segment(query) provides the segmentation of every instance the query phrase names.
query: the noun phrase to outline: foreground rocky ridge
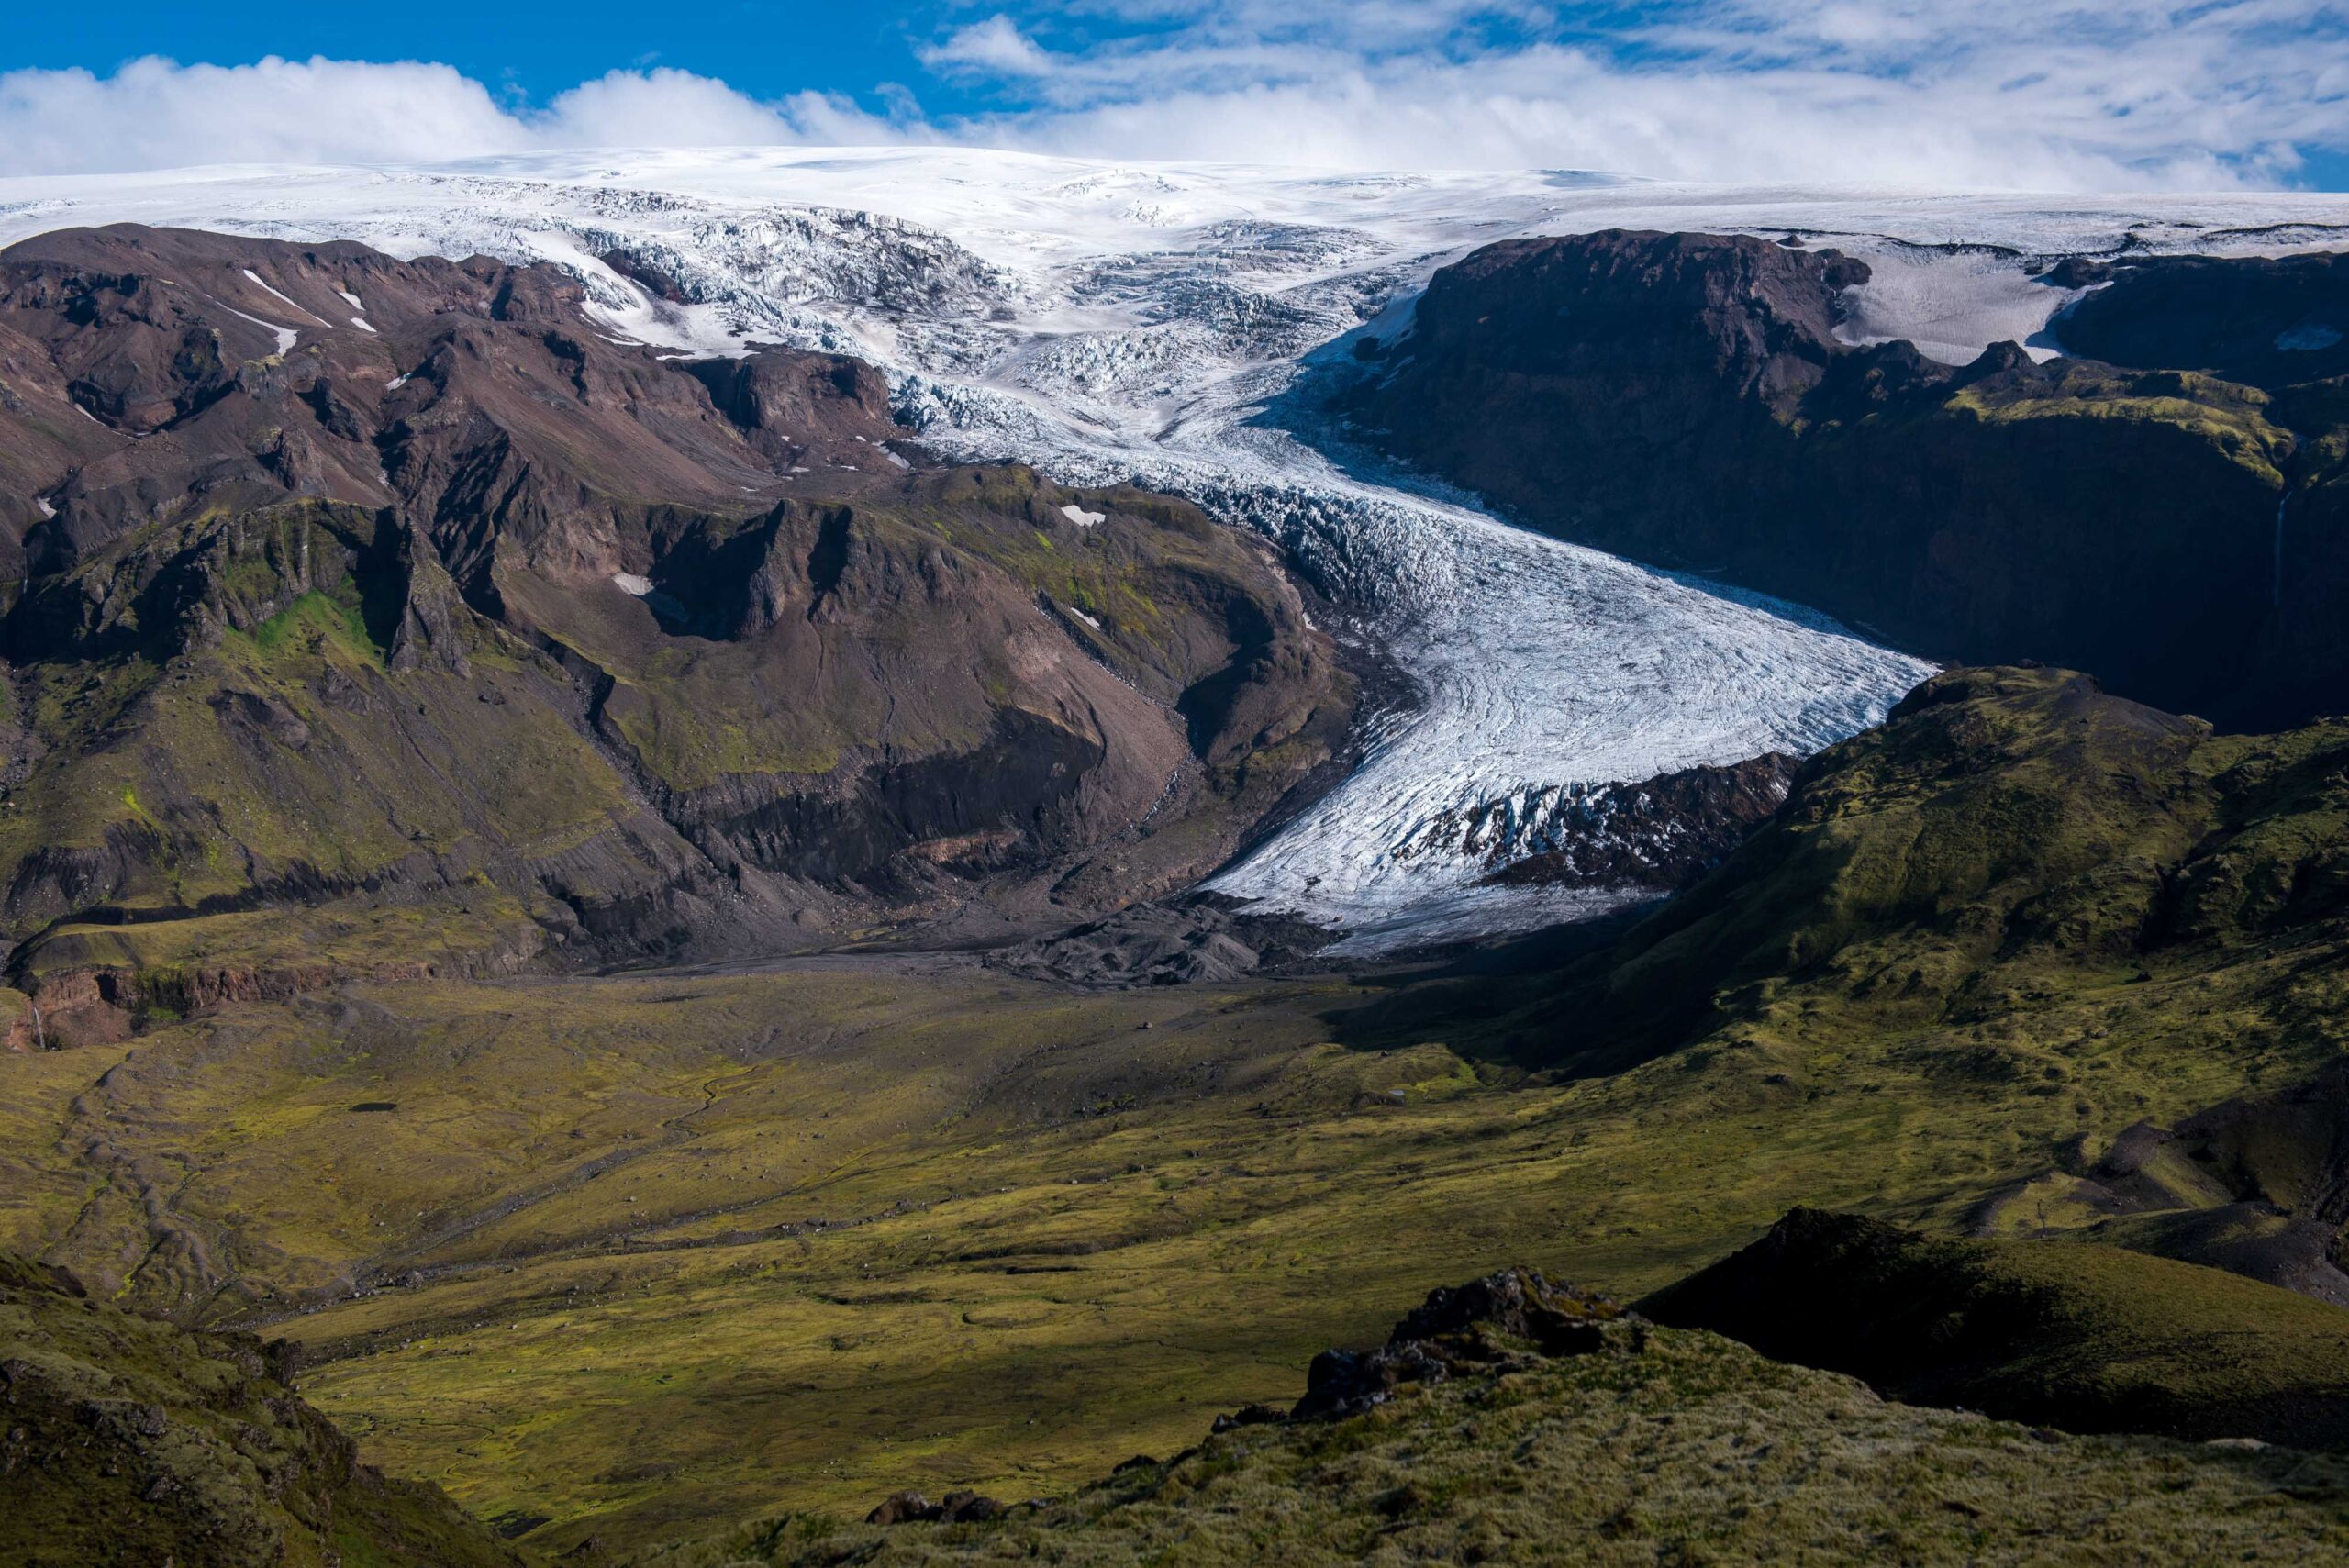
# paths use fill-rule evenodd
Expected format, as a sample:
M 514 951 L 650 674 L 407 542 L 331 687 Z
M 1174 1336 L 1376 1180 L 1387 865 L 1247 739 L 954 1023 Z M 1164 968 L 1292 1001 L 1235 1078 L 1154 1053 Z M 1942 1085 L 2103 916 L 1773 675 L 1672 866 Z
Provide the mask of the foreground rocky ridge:
M 2349 1548 L 2336 1513 L 2349 1473 L 2341 1462 L 2259 1441 L 2287 1431 L 2315 1449 L 2337 1446 L 2341 1430 L 2324 1417 L 2349 1340 L 2349 1315 L 2223 1275 L 2086 1249 L 1943 1243 L 1841 1216 L 1796 1213 L 1751 1251 L 1630 1310 L 1521 1267 L 1434 1293 L 1373 1351 L 1325 1353 L 1294 1412 L 1258 1407 L 1219 1420 L 1201 1444 L 1163 1462 L 1141 1455 L 1072 1497 L 1011 1506 L 967 1495 L 944 1507 L 906 1493 L 886 1501 L 861 1530 L 803 1516 L 634 1560 L 651 1568 L 1055 1560 L 1099 1562 L 1350 1562 L 1378 1558 L 1508 1562 L 1647 1562 L 1668 1556 L 1951 1562 L 2029 1558 L 2052 1536 L 2092 1540 L 2098 1555 L 2287 1562 Z M 2009 1361 L 2062 1359 L 2026 1341 L 2033 1314 L 2060 1318 L 2077 1342 L 2126 1338 L 2134 1289 L 2169 1284 L 2165 1268 L 2216 1284 L 2223 1302 L 2175 1298 L 2173 1352 L 2222 1338 L 2272 1375 L 2257 1391 L 2176 1390 L 2170 1405 L 2132 1404 L 2084 1375 L 2064 1396 L 2001 1402 L 1992 1379 L 1904 1383 L 1893 1367 L 1960 1366 L 1986 1350 L 1983 1334 L 1954 1343 L 1924 1320 L 1958 1308 L 1965 1260 L 1987 1252 L 2060 1298 L 1965 1301 Z M 1853 1260 L 1932 1255 L 1940 1249 L 1946 1291 L 1852 1341 L 1850 1316 L 1914 1281 Z M 1774 1360 L 1716 1334 L 1659 1325 L 1702 1319 L 1699 1305 L 1743 1320 L 1809 1326 Z M 2156 1437 L 2081 1438 L 2070 1432 L 2182 1430 L 2209 1444 Z M 1998 1418 L 1930 1407 L 1981 1395 Z M 1876 1390 L 1826 1371 L 1865 1362 Z
M 304 246 L 129 228 L 45 234 L 0 255 L 0 547 L 25 579 L 6 618 L 11 760 L 0 827 L 11 974 L 28 989 L 68 984 L 42 1036 L 106 1033 L 119 1015 L 283 993 L 307 973 L 383 974 L 404 963 L 457 972 L 767 952 L 908 919 L 1017 928 L 1172 889 L 1204 873 L 1331 752 L 1351 715 L 1352 684 L 1269 551 L 1179 503 L 1131 489 L 1069 491 L 1022 469 L 934 469 L 903 440 L 877 373 L 852 359 L 768 350 L 693 362 L 613 339 L 582 315 L 580 284 L 555 268 L 389 259 L 352 244 Z
M 2050 291 L 2089 289 L 2049 330 L 2071 357 L 2036 364 L 2017 344 L 1997 344 L 1963 368 L 1928 361 L 1909 342 L 1846 342 L 1846 293 L 1871 276 L 1863 260 L 1753 237 L 1619 231 L 1495 244 L 1436 273 L 1402 336 L 1363 343 L 1371 373 L 1340 405 L 1389 451 L 1562 537 L 1811 603 L 1928 657 L 1974 662 L 2036 658 L 2094 673 L 2125 695 L 2240 728 L 2272 728 L 2337 709 L 2349 679 L 2349 407 L 2343 404 L 2349 258 L 2320 254 L 2277 261 L 2175 257 L 2058 264 L 2042 279 Z

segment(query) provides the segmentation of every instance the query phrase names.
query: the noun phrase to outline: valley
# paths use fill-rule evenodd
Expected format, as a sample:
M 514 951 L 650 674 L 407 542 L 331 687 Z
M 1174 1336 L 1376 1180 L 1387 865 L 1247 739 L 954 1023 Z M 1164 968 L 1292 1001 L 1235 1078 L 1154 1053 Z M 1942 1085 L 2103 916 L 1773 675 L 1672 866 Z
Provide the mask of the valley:
M 1804 1203 L 1945 1227 L 1981 1226 L 1994 1197 L 2091 1173 L 2104 1153 L 2246 1091 L 2284 1090 L 2338 1056 L 2343 1014 L 2340 727 L 2262 741 L 2213 737 L 2044 672 L 1954 678 L 1883 730 L 1831 751 L 1780 817 L 1697 890 L 1637 927 L 1484 958 L 1105 994 L 1009 977 L 966 955 L 810 957 L 718 973 L 345 984 L 333 994 L 152 1025 L 131 1044 L 11 1058 L 6 1227 L 111 1295 L 186 1320 L 250 1325 L 305 1346 L 304 1391 L 389 1471 L 428 1479 L 536 1550 L 629 1551 L 785 1508 L 852 1515 L 897 1487 L 1053 1496 L 1137 1452 L 1173 1453 L 1225 1409 L 1297 1397 L 1299 1368 L 1324 1344 L 1360 1342 L 1435 1278 L 1520 1256 L 1625 1297 L 1669 1283 Z M 2000 1227 L 2081 1229 L 2101 1215 L 2007 1203 Z M 2146 931 L 2145 902 L 2173 884 L 2206 890 Z
M 2349 955 L 2349 724 L 2340 715 L 2338 205 L 2280 195 L 2137 203 L 1705 189 L 1559 173 L 1354 179 L 963 150 L 507 157 L 464 167 L 1 181 L 0 517 L 6 554 L 0 1098 L 0 1391 L 28 1417 L 0 1477 L 42 1501 L 0 1544 L 30 1564 L 75 1562 L 66 1482 L 182 1510 L 210 1562 L 1180 1561 L 1744 1556 L 1797 1538 L 1826 1555 L 1994 1560 L 2088 1521 L 2112 1553 L 2303 1557 L 2343 1548 L 2339 1462 Z M 1944 1290 L 1972 1362 L 1902 1312 Z

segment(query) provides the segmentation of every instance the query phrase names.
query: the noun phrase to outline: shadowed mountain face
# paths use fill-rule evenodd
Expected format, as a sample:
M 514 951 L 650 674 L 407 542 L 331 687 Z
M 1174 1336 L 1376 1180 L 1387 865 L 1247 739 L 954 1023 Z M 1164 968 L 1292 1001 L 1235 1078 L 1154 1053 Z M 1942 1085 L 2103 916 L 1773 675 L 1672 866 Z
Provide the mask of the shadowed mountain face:
M 1662 1323 L 1729 1334 L 1770 1357 L 1859 1375 L 1886 1396 L 1924 1405 L 1961 1405 L 2009 1419 L 2046 1422 L 2070 1431 L 2134 1431 L 2199 1440 L 2248 1438 L 2312 1450 L 2349 1446 L 2349 1312 L 2224 1272 L 2103 1247 L 1934 1237 L 1850 1215 L 1798 1208 L 1748 1248 L 1638 1303 L 1640 1310 Z
M 700 363 L 618 341 L 581 313 L 578 286 L 556 268 L 390 259 L 350 244 L 309 246 L 124 228 L 47 235 L 0 254 L 0 567 L 22 579 L 6 619 L 11 758 L 0 815 L 1 913 L 17 976 L 101 1030 L 113 1012 L 298 989 L 320 973 L 724 955 L 906 919 L 1014 923 L 1118 905 L 1201 875 L 1328 755 L 1351 712 L 1352 686 L 1267 550 L 1182 504 L 1131 489 L 1066 491 L 1025 470 L 936 469 L 904 450 L 879 373 L 856 360 L 770 350 Z
M 1862 261 L 1741 237 L 1616 232 L 1492 245 L 1435 275 L 1406 338 L 1373 350 L 1391 365 L 1347 395 L 1343 406 L 1394 452 L 1560 536 L 1811 602 L 1930 656 L 1976 662 L 2035 658 L 2092 672 L 2127 695 L 2251 728 L 2336 710 L 2349 684 L 2349 410 L 2340 381 L 2349 290 L 2339 257 L 2239 261 L 2174 258 L 2116 268 L 2058 267 L 2049 286 L 2103 284 L 2053 329 L 2075 358 L 2037 364 L 2006 343 L 1963 369 L 1928 361 L 1906 342 L 1854 347 L 1836 337 L 1844 291 L 1870 275 Z

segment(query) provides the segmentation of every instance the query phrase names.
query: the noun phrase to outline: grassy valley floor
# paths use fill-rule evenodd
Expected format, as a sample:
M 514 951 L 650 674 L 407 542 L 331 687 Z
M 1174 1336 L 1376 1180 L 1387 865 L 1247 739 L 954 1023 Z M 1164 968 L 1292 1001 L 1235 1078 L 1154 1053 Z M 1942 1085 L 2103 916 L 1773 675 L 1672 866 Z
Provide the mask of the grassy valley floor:
M 2327 983 L 2282 953 L 2259 964 L 2138 980 L 2133 963 L 2030 1006 L 2020 1028 L 2059 1073 L 1953 1072 L 1979 1026 L 1942 1023 L 1867 1034 L 1831 1010 L 1787 1004 L 1773 1043 L 1697 1049 L 1588 1079 L 1477 1064 L 1519 1026 L 1509 1014 L 1423 1030 L 1407 1020 L 1439 978 L 1378 975 L 1085 995 L 939 957 L 811 959 L 749 973 L 367 984 L 275 1006 L 233 1007 L 112 1047 L 12 1058 L 0 1137 L 6 1243 L 69 1262 L 102 1290 L 195 1320 L 257 1326 L 309 1348 L 305 1392 L 389 1472 L 430 1479 L 530 1547 L 633 1550 L 794 1507 L 854 1515 L 896 1487 L 976 1488 L 1008 1499 L 1063 1493 L 1130 1455 L 1187 1447 L 1219 1409 L 1298 1395 L 1304 1363 L 1324 1345 L 1369 1341 L 1429 1284 L 1520 1261 L 1630 1296 L 1742 1244 L 1797 1202 L 1952 1224 L 1991 1188 L 2043 1171 L 2054 1149 L 2307 1072 L 2324 1042 L 2240 1024 L 2239 999 Z

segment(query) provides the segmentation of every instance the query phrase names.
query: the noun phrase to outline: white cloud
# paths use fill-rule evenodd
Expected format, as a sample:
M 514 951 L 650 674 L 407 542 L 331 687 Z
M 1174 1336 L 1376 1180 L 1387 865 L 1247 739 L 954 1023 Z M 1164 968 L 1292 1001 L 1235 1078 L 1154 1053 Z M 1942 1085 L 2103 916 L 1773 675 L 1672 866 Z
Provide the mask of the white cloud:
M 106 79 L 83 71 L 20 70 L 0 74 L 0 169 L 17 173 L 95 172 L 218 161 L 421 161 L 516 150 L 529 140 L 520 124 L 495 105 L 483 85 L 441 64 L 266 61 L 244 67 L 185 66 L 153 58 L 131 61 Z
M 930 69 L 953 74 L 978 72 L 1012 77 L 1033 77 L 1052 74 L 1062 63 L 1020 31 L 1009 17 L 1001 13 L 959 29 L 941 44 L 919 50 L 919 59 Z
M 139 60 L 107 79 L 75 71 L 0 73 L 0 173 L 92 171 L 219 161 L 429 161 L 562 145 L 668 145 L 957 139 L 1116 158 L 1206 158 L 1369 167 L 1533 165 L 1724 181 L 1817 180 L 2052 189 L 2287 182 L 2310 152 L 2349 153 L 2349 11 L 2341 0 L 1689 0 L 1673 6 L 1598 8 L 1515 0 L 1069 0 L 1051 7 L 1006 6 L 917 50 L 929 71 L 1019 107 L 952 120 L 927 119 L 906 87 L 876 89 L 883 115 L 825 94 L 763 103 L 712 79 L 669 68 L 617 72 L 562 93 L 540 108 L 517 107 L 441 64 L 271 61 L 230 69 Z
M 1464 62 L 1407 61 L 1352 69 L 1303 82 L 1229 89 L 1193 84 L 1132 100 L 1086 102 L 1082 86 L 1069 86 L 1059 108 L 992 128 L 1003 139 L 1076 153 L 1114 148 L 1117 156 L 1287 161 L 1357 167 L 1521 166 L 1583 169 L 1738 183 L 1797 180 L 2050 189 L 2221 186 L 2288 177 L 2297 156 L 2263 116 L 2230 124 L 2225 116 L 2165 112 L 2140 132 L 2055 95 L 1965 83 L 1927 87 L 1809 70 L 1756 73 L 1693 69 L 1666 74 L 1626 73 L 1579 51 L 1545 46 L 1505 58 Z
M 718 81 L 663 67 L 648 72 L 617 71 L 562 93 L 551 100 L 545 114 L 526 124 L 526 130 L 545 140 L 586 145 L 731 145 L 783 140 L 785 125 L 774 110 L 756 103 Z
M 618 71 L 560 94 L 540 111 L 501 106 L 483 85 L 441 64 L 272 59 L 244 66 L 182 65 L 154 57 L 132 61 L 106 79 L 81 70 L 0 72 L 0 173 L 68 173 L 234 162 L 424 163 L 556 146 L 666 146 L 887 140 L 901 133 L 892 122 L 863 113 L 847 99 L 806 93 L 778 103 L 760 103 L 716 80 L 673 69 Z
M 1602 6 L 1605 39 L 1576 24 L 1593 8 L 1473 0 L 1077 0 L 1061 10 L 1151 24 L 1144 31 L 1032 59 L 1020 67 L 1034 109 L 982 128 L 996 139 L 1127 157 L 1282 159 L 1347 165 L 1533 165 L 1741 182 L 1788 179 L 2044 188 L 2222 185 L 2289 180 L 2307 151 L 2349 151 L 2349 11 L 2337 0 L 1703 0 L 1631 10 Z

